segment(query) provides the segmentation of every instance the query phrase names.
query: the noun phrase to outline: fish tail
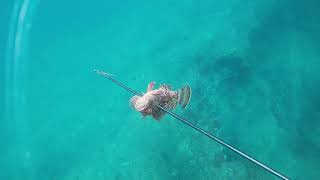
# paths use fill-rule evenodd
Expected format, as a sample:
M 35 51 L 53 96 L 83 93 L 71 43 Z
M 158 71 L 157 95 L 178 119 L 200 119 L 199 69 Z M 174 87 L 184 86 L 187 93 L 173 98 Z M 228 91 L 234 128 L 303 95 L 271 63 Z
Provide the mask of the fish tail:
M 187 108 L 185 107 L 189 104 L 191 97 L 192 93 L 191 88 L 190 86 L 186 86 L 182 87 L 179 91 L 178 100 L 179 105 L 180 104 L 182 108 Z

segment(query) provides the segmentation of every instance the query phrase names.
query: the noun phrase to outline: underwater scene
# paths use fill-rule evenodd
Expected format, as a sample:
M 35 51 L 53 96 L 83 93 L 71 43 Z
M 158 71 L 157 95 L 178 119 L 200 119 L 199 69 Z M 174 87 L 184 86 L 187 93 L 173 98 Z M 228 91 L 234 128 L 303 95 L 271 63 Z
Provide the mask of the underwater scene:
M 136 0 L 88 0 L 1 0 L 0 6 L 0 180 L 205 180 L 209 179 L 224 180 L 259 180 L 280 179 L 273 174 L 178 120 L 169 114 L 143 117 L 141 104 L 134 104 L 139 98 L 117 84 L 97 74 L 94 69 L 104 71 L 111 77 L 140 93 L 145 93 L 149 90 L 166 88 L 177 94 L 172 95 L 181 106 L 169 106 L 173 112 L 263 163 L 274 170 L 291 179 L 315 180 L 320 178 L 320 0 L 226 0 L 222 1 L 204 0 L 164 0 L 158 1 Z M 180 98 L 181 93 L 191 95 L 191 100 Z

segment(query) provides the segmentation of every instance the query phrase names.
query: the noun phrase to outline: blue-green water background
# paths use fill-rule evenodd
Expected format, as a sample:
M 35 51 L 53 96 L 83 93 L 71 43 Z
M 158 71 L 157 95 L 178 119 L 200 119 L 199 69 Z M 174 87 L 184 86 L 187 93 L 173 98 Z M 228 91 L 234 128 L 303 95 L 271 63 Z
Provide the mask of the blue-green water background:
M 169 83 L 176 89 L 189 83 L 193 90 L 193 97 L 187 110 L 177 109 L 177 113 L 294 179 L 316 179 L 320 177 L 320 37 L 320 1 L 314 0 L 265 0 L 249 1 L 237 0 L 215 1 L 206 0 L 156 1 L 137 0 L 113 1 L 58 0 L 54 1 L 21 0 L 13 2 L 2 0 L 0 8 L 1 107 L 0 144 L 0 180 L 31 179 L 51 180 L 124 179 L 274 179 L 271 175 L 177 121 L 168 115 L 159 123 L 149 118 L 142 120 L 139 114 L 130 109 L 128 101 L 132 95 L 92 72 L 93 67 L 115 74 L 117 79 L 139 91 L 145 91 L 148 82 Z

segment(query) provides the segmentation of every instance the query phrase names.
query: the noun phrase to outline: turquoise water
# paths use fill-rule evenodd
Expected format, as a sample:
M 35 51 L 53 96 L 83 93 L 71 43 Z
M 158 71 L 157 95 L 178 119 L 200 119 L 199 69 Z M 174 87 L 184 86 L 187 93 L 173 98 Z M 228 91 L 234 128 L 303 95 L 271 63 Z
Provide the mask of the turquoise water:
M 186 111 L 178 108 L 175 112 L 281 172 L 294 179 L 319 179 L 320 162 L 320 93 L 320 24 L 319 1 L 260 0 L 254 1 L 229 0 L 217 2 L 207 0 L 161 1 L 101 1 L 61 1 L 18 0 L 14 2 L 4 1 L 0 7 L 1 71 L 1 100 L 0 153 L 0 179 L 50 180 L 129 179 L 139 180 L 168 179 L 277 179 L 265 171 L 203 136 L 168 115 L 160 123 L 149 118 L 143 119 L 128 106 L 131 94 L 94 73 L 91 69 L 96 68 L 114 74 L 117 79 L 139 92 L 145 91 L 148 82 L 167 83 L 176 89 L 188 84 L 194 89 L 191 101 Z

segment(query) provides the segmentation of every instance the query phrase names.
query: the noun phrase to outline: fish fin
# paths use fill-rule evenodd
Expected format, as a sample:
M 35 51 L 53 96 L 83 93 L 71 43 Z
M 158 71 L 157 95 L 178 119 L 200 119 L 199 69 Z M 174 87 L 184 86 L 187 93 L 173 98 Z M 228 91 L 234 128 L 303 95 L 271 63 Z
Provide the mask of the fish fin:
M 160 88 L 164 89 L 165 90 L 171 90 L 171 86 L 166 84 L 162 84 L 161 86 L 160 84 Z
M 191 88 L 190 86 L 186 86 L 182 87 L 179 91 L 178 100 L 179 105 L 180 104 L 183 109 L 187 107 L 186 106 L 189 104 L 191 97 L 192 93 Z
M 147 92 L 152 91 L 155 85 L 155 82 L 153 81 L 148 84 Z

